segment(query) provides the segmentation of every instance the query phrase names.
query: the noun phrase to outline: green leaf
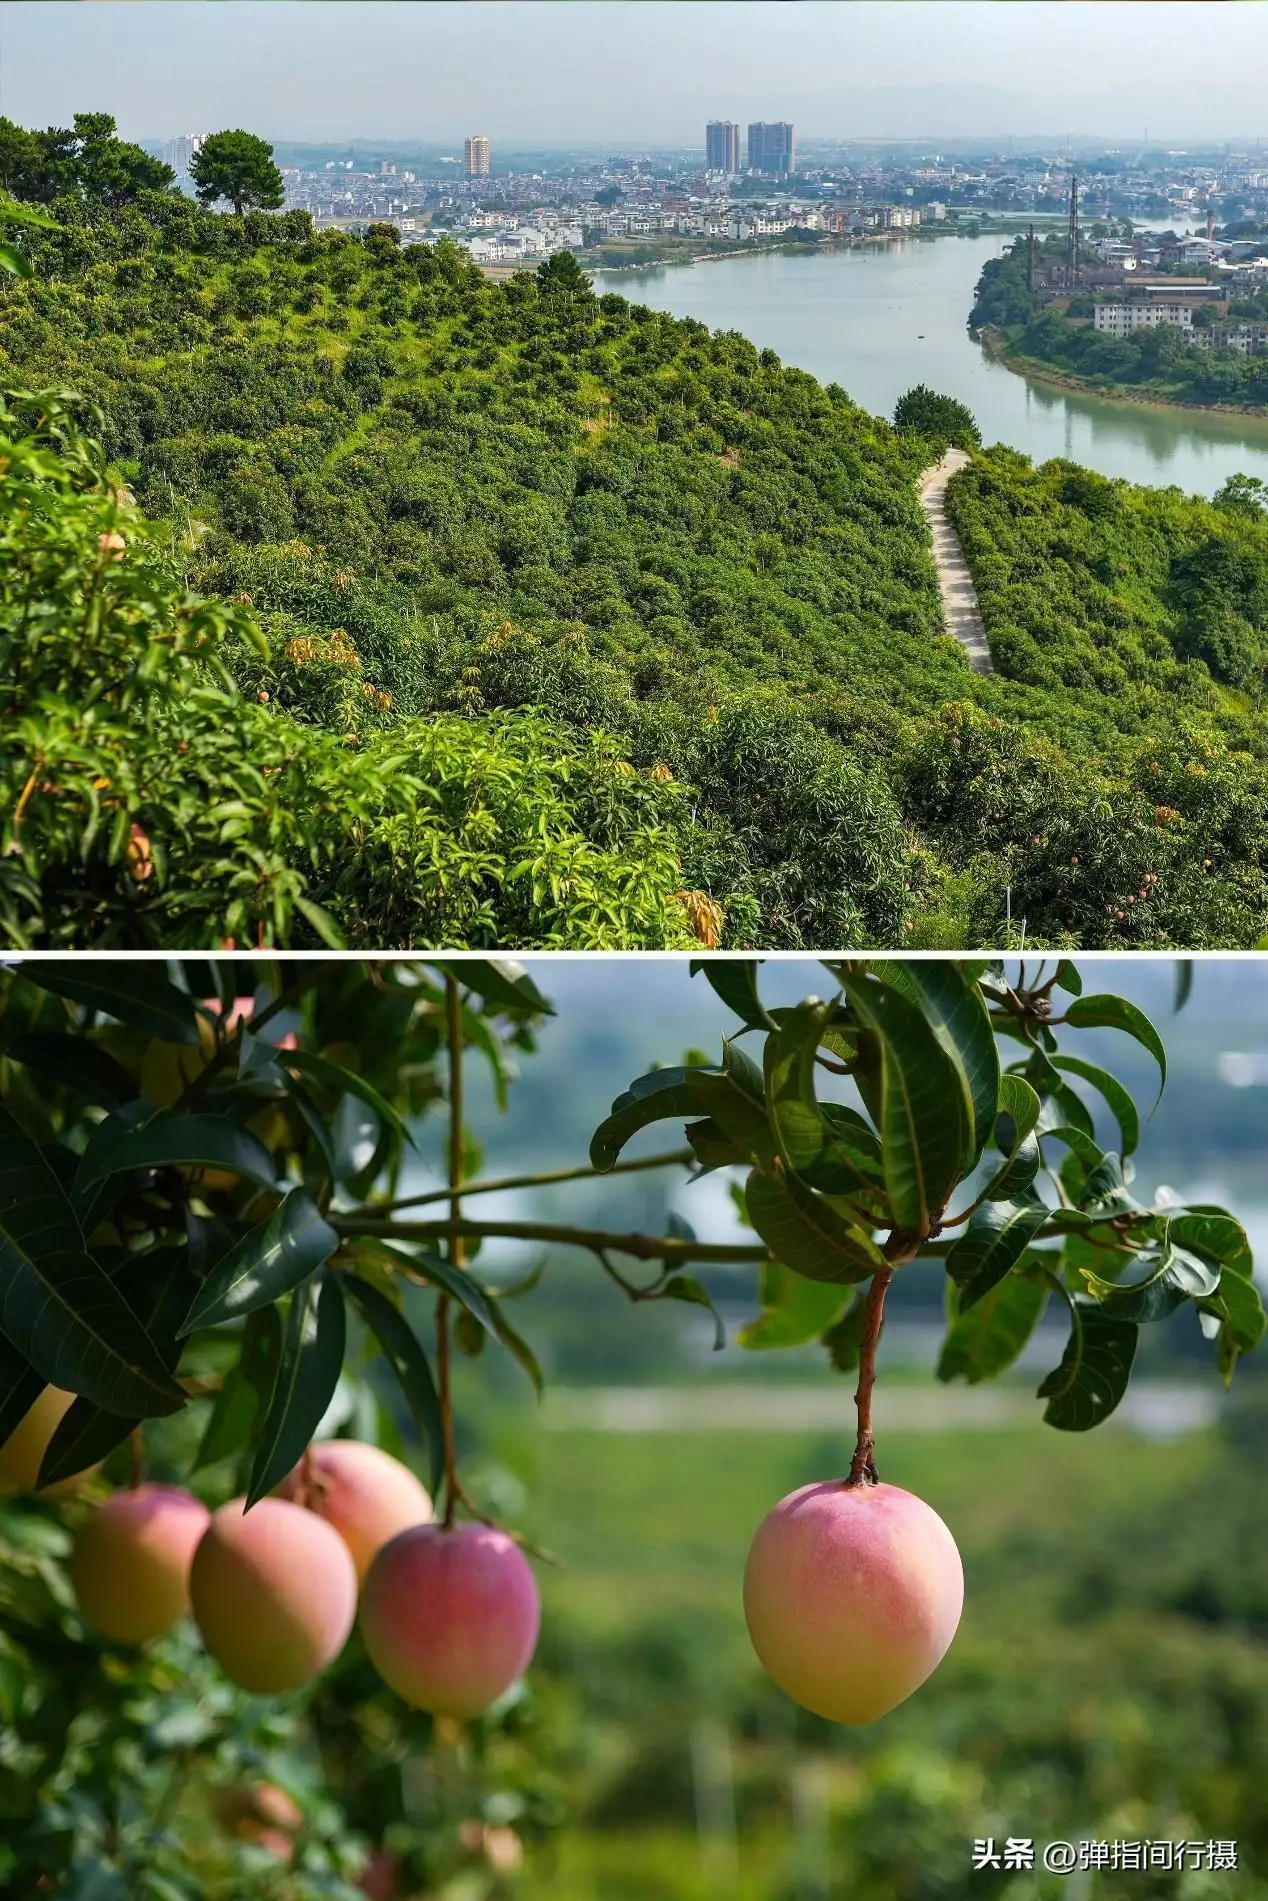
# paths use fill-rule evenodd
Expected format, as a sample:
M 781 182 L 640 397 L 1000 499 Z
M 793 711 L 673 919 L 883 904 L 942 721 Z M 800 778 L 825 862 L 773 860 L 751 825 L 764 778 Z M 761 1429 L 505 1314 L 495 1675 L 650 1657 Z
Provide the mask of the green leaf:
M 110 1278 L 88 1253 L 72 1205 L 40 1150 L 6 1109 L 0 1107 L 0 1313 L 8 1339 L 46 1381 L 83 1396 L 112 1411 L 139 1416 L 172 1412 L 185 1404 L 186 1396 L 167 1371 L 144 1328 Z
M 1054 981 L 1055 986 L 1076 997 L 1081 996 L 1083 987 L 1081 976 L 1076 966 L 1067 959 L 1059 959 Z
M 722 1002 L 750 1028 L 769 1028 L 772 1021 L 760 999 L 757 978 L 761 960 L 721 958 L 694 958 L 689 963 L 690 976 L 702 974 Z
M 166 1246 L 126 1259 L 118 1271 L 126 1273 L 132 1306 L 158 1349 L 167 1370 L 174 1375 L 180 1359 L 181 1347 L 176 1329 L 189 1300 L 194 1280 L 184 1246 Z M 141 1418 L 122 1416 L 82 1397 L 76 1399 L 60 1421 L 45 1452 L 39 1474 L 40 1487 L 56 1484 L 105 1459 L 143 1423 Z
M 705 1307 L 713 1318 L 715 1332 L 714 1351 L 721 1351 L 726 1345 L 725 1327 L 706 1288 L 696 1278 L 683 1274 L 676 1274 L 661 1287 L 656 1295 L 656 1299 L 674 1299 Z
M 91 1103 L 110 1108 L 129 1102 L 137 1096 L 136 1086 L 126 1070 L 102 1047 L 88 1038 L 58 1031 L 32 1031 L 16 1040 L 7 1051 L 13 1060 L 33 1070 L 39 1077 L 62 1085 Z
M 176 1166 L 220 1168 L 270 1188 L 276 1184 L 276 1170 L 266 1147 L 252 1134 L 220 1115 L 180 1113 L 160 1116 L 140 1127 L 125 1132 L 120 1140 L 96 1151 L 95 1141 L 84 1154 L 72 1191 L 79 1197 L 108 1177 L 139 1170 Z M 102 1135 L 106 1124 L 95 1133 Z
M 1097 1066 L 1074 1057 L 1057 1055 L 1051 1059 L 1058 1069 L 1078 1076 L 1099 1091 L 1119 1127 L 1122 1156 L 1127 1157 L 1138 1147 L 1140 1138 L 1140 1118 L 1133 1099 L 1128 1091 L 1112 1074 Z
M 718 1067 L 703 1071 L 680 1065 L 654 1071 L 638 1079 L 613 1102 L 611 1113 L 594 1133 L 589 1150 L 591 1165 L 603 1173 L 614 1167 L 625 1145 L 634 1134 L 660 1120 L 692 1117 L 698 1112 L 696 1100 L 688 1088 L 688 1079 L 701 1074 L 721 1077 L 723 1073 Z
M 294 900 L 295 908 L 309 924 L 320 939 L 328 948 L 337 951 L 347 950 L 347 942 L 338 925 L 329 912 L 309 899 L 297 895 Z
M 72 961 L 36 959 L 22 963 L 22 975 L 38 987 L 105 1014 L 164 1042 L 195 1045 L 199 1041 L 198 1020 L 194 999 L 171 983 L 156 963 L 79 958 Z
M 496 1298 L 487 1293 L 467 1270 L 431 1251 L 408 1249 L 375 1239 L 361 1245 L 359 1252 L 368 1256 L 384 1256 L 399 1263 L 438 1290 L 450 1295 L 489 1335 L 510 1352 L 530 1378 L 539 1393 L 543 1390 L 544 1382 L 540 1367 L 532 1350 L 506 1319 Z
M 1009 1072 L 1000 1076 L 997 1103 L 996 1138 L 1001 1132 L 998 1126 L 998 1117 L 1007 1117 L 1010 1127 L 1003 1132 L 1007 1139 L 998 1145 L 1007 1153 L 1012 1153 L 1018 1143 L 1038 1127 L 1043 1106 L 1039 1096 L 1032 1086 L 1022 1076 Z
M 0 1447 L 4 1444 L 44 1390 L 47 1382 L 27 1361 L 10 1342 L 0 1334 Z
M 962 1379 L 971 1384 L 998 1376 L 1016 1361 L 1040 1320 L 1049 1297 L 1049 1286 L 1041 1279 L 1013 1269 L 991 1286 L 969 1310 L 956 1312 L 944 1342 L 936 1369 L 939 1381 Z
M 1071 1330 L 1060 1365 L 1044 1378 L 1037 1390 L 1037 1396 L 1050 1401 L 1044 1413 L 1045 1422 L 1062 1431 L 1084 1431 L 1096 1427 L 1115 1410 L 1127 1388 L 1139 1332 L 1133 1322 L 1105 1315 L 1095 1304 L 1076 1298 L 1071 1305 Z
M 1214 1317 L 1220 1322 L 1217 1343 L 1217 1363 L 1226 1387 L 1230 1384 L 1239 1358 L 1254 1349 L 1263 1337 L 1268 1322 L 1259 1292 L 1253 1281 L 1230 1272 L 1222 1274 L 1218 1293 L 1198 1302 L 1200 1312 Z
M 1167 1224 L 1157 1256 L 1133 1256 L 1129 1264 L 1136 1269 L 1144 1266 L 1148 1271 L 1128 1281 L 1110 1279 L 1083 1265 L 1078 1270 L 1090 1293 L 1104 1313 L 1141 1324 L 1166 1318 L 1188 1298 L 1200 1299 L 1214 1295 L 1221 1281 L 1220 1269 L 1174 1243 Z
M 275 1061 L 287 1070 L 298 1070 L 301 1074 L 312 1076 L 337 1093 L 350 1094 L 371 1108 L 382 1124 L 394 1131 L 406 1142 L 417 1150 L 417 1144 L 409 1128 L 395 1108 L 366 1080 L 328 1058 L 314 1053 L 291 1050 L 275 1051 Z
M 747 1159 L 737 1146 L 728 1138 L 710 1117 L 686 1125 L 684 1132 L 687 1140 L 698 1161 L 702 1172 L 743 1163 Z
M 1005 1201 L 1022 1196 L 1032 1187 L 1040 1168 L 1042 1158 L 1038 1139 L 1032 1132 L 1021 1139 L 981 1193 L 981 1199 L 989 1201 Z
M 982 993 L 955 962 L 940 960 L 917 960 L 903 964 L 887 962 L 880 967 L 880 974 L 915 1001 L 963 1078 L 970 1102 L 972 1138 L 964 1172 L 969 1172 L 993 1136 L 1000 1082 L 999 1056 L 991 1019 Z
M 768 1167 L 774 1156 L 774 1139 L 765 1099 L 762 1075 L 733 1042 L 726 1045 L 721 1072 L 701 1067 L 686 1071 L 686 1088 L 695 1110 L 712 1120 L 739 1150 L 745 1162 L 755 1160 Z
M 341 1373 L 346 1347 L 346 1320 L 342 1287 L 336 1275 L 325 1273 L 302 1283 L 292 1294 L 285 1329 L 281 1365 L 256 1446 L 246 1497 L 246 1509 L 270 1492 L 292 1470 L 311 1441 L 332 1400 Z
M 1050 1211 L 1037 1200 L 987 1202 L 974 1211 L 963 1235 L 950 1248 L 946 1262 L 947 1271 L 959 1289 L 959 1312 L 965 1315 L 1021 1260 Z
M 1176 1245 L 1206 1257 L 1240 1277 L 1249 1278 L 1253 1273 L 1253 1257 L 1248 1237 L 1241 1223 L 1220 1209 L 1194 1207 L 1171 1217 L 1169 1223 L 1170 1236 Z
M 1191 959 L 1176 959 L 1173 1011 L 1176 1015 L 1183 1010 L 1190 997 L 1193 979 L 1193 964 Z
M 822 1197 L 805 1188 L 795 1178 L 753 1170 L 746 1185 L 747 1213 L 758 1235 L 779 1262 L 807 1279 L 849 1285 L 867 1279 L 884 1263 L 884 1257 L 868 1233 L 841 1214 Z
M 554 1006 L 546 1000 L 522 965 L 511 959 L 464 958 L 457 960 L 433 960 L 439 969 L 482 998 L 494 1010 L 518 1015 L 535 1014 L 555 1015 Z
M 776 1261 L 762 1268 L 762 1314 L 739 1328 L 735 1343 L 746 1350 L 762 1350 L 798 1346 L 819 1338 L 840 1318 L 846 1299 L 838 1284 L 809 1280 Z
M 405 1317 L 380 1290 L 358 1276 L 344 1276 L 345 1289 L 357 1304 L 386 1356 L 429 1453 L 429 1488 L 433 1498 L 439 1493 L 443 1475 L 443 1428 L 438 1396 L 427 1356 Z
M 818 1103 L 816 1087 L 816 1055 L 824 1028 L 836 1012 L 836 1001 L 823 1002 L 812 998 L 799 1003 L 766 1038 L 764 1053 L 765 1087 L 769 1118 L 782 1159 L 789 1170 L 798 1174 L 808 1171 L 823 1158 L 829 1139 L 828 1125 Z
M 1111 1027 L 1119 1029 L 1130 1035 L 1154 1057 L 1160 1072 L 1159 1096 L 1166 1084 L 1167 1064 L 1165 1048 L 1156 1030 L 1146 1015 L 1126 999 L 1107 994 L 1075 998 L 1066 1008 L 1066 1020 L 1076 1027 Z
M 829 1102 L 821 1106 L 829 1131 L 829 1142 L 821 1158 L 803 1174 L 805 1182 L 830 1198 L 849 1198 L 855 1201 L 861 1214 L 869 1223 L 890 1225 L 890 1210 L 884 1186 L 884 1167 L 880 1142 L 871 1126 L 853 1108 Z
M 1086 1173 L 1078 1197 L 1079 1208 L 1100 1218 L 1109 1218 L 1115 1215 L 1139 1211 L 1139 1204 L 1127 1191 L 1122 1161 L 1116 1153 L 1103 1153 L 1099 1162 Z
M 208 1273 L 180 1330 L 182 1334 L 239 1318 L 291 1291 L 335 1252 L 339 1239 L 304 1188 L 295 1187 L 268 1218 L 249 1230 Z
M 845 973 L 841 978 L 857 1021 L 874 1036 L 880 1057 L 879 1130 L 881 1136 L 886 1186 L 895 1223 L 916 1233 L 927 1234 L 945 1208 L 971 1157 L 974 1143 L 972 1112 L 964 1070 L 947 1052 L 931 1024 L 907 997 L 873 979 Z
M 238 1453 L 251 1441 L 272 1397 L 282 1357 L 283 1329 L 279 1308 L 271 1305 L 254 1311 L 246 1321 L 238 1360 L 225 1377 L 217 1395 L 194 1462 L 195 1471 Z

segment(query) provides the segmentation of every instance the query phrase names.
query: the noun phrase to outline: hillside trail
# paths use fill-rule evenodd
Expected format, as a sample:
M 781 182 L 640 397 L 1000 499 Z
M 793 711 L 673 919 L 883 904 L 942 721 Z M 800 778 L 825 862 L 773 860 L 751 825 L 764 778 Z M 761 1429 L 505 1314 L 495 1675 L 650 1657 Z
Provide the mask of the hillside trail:
M 938 464 L 924 471 L 919 480 L 918 491 L 924 513 L 929 523 L 946 628 L 960 643 L 974 672 L 982 674 L 993 672 L 990 652 L 974 584 L 958 537 L 946 514 L 945 491 L 950 478 L 971 461 L 969 454 L 960 448 L 950 448 Z

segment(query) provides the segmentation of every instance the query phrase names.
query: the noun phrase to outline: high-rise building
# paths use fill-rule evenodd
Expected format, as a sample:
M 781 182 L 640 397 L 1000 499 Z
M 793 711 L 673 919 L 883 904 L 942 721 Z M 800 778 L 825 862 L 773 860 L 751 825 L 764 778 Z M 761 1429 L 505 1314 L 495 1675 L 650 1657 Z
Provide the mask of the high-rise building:
M 788 122 L 758 123 L 748 125 L 748 164 L 750 171 L 773 176 L 787 176 L 795 171 L 796 163 L 794 126 Z
M 192 134 L 177 135 L 167 142 L 164 149 L 164 160 L 177 175 L 177 183 L 180 184 L 187 179 L 190 161 L 201 145 L 201 136 Z
M 732 122 L 712 121 L 706 125 L 706 167 L 707 171 L 734 174 L 740 171 L 740 126 Z
M 487 137 L 477 135 L 466 137 L 464 147 L 465 169 L 468 178 L 488 176 L 490 171 L 490 143 Z

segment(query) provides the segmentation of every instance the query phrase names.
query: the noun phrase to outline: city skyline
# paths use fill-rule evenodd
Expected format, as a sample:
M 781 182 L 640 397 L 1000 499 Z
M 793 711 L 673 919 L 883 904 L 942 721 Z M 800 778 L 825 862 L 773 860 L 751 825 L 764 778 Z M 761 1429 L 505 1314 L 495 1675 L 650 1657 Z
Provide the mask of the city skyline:
M 112 111 L 126 137 L 167 138 L 181 125 L 243 125 L 280 141 L 427 138 L 459 149 L 473 122 L 503 147 L 537 142 L 692 147 L 721 105 L 735 124 L 791 121 L 802 138 L 1089 137 L 1162 141 L 1252 139 L 1267 130 L 1261 77 L 1268 38 L 1266 11 L 1179 0 L 1144 17 L 1133 0 L 1030 0 L 1025 7 L 1001 7 L 992 0 L 822 1 L 747 0 L 730 8 L 721 39 L 714 0 L 521 1 L 512 7 L 434 0 L 425 5 L 333 0 L 317 9 L 298 0 L 239 0 L 230 11 L 212 0 L 96 0 L 14 0 L 0 11 L 0 113 L 29 124 L 66 124 L 75 110 Z

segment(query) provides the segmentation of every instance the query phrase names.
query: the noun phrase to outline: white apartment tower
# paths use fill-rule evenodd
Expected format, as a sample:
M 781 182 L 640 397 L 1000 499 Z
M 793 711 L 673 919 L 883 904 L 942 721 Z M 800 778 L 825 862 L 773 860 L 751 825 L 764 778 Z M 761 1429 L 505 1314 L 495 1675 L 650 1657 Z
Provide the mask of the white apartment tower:
M 480 135 L 473 135 L 466 137 L 464 147 L 465 169 L 467 178 L 486 177 L 490 173 L 490 143 L 487 137 Z

